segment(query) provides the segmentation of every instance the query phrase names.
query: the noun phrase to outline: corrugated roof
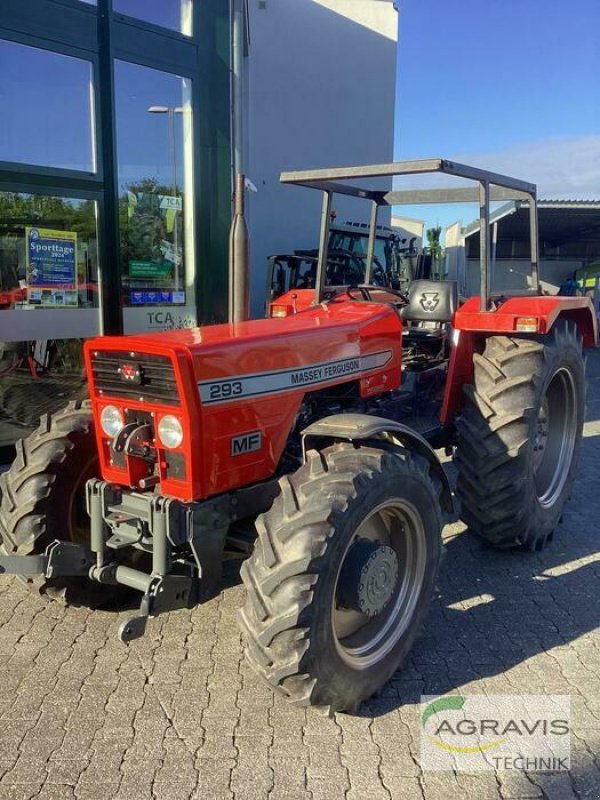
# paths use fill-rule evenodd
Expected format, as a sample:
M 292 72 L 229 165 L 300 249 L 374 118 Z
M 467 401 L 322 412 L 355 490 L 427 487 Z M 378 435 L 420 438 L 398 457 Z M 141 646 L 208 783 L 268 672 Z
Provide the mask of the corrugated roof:
M 538 200 L 539 241 L 552 240 L 559 244 L 571 241 L 596 240 L 600 239 L 600 200 Z M 526 240 L 529 236 L 529 211 L 526 205 L 518 201 L 505 204 L 490 215 L 490 223 L 498 222 L 498 239 Z M 479 235 L 480 222 L 477 220 L 466 227 L 464 234 L 465 238 Z
M 600 200 L 578 199 L 538 199 L 538 207 L 550 208 L 554 207 L 561 208 L 595 208 L 600 209 Z

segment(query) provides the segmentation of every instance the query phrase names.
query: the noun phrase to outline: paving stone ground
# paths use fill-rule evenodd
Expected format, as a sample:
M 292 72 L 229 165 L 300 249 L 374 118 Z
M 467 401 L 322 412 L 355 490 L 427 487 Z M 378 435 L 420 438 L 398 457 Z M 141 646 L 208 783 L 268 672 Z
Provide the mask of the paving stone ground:
M 448 799 L 537 798 L 590 800 L 600 797 L 600 503 L 600 353 L 590 357 L 588 414 L 576 488 L 552 547 L 540 554 L 501 553 L 488 549 L 457 523 L 444 529 L 447 553 L 439 590 L 423 634 L 402 671 L 355 716 L 339 715 L 333 718 L 289 706 L 266 689 L 244 663 L 234 614 L 244 595 L 239 584 L 228 588 L 216 599 L 189 612 L 172 613 L 151 621 L 145 638 L 128 648 L 117 642 L 116 631 L 125 613 L 61 606 L 29 595 L 15 579 L 0 580 L 0 799 L 5 800 L 104 800 L 271 799 L 276 800 Z M 419 764 L 419 695 L 447 692 L 500 694 L 551 693 L 572 696 L 573 752 L 571 773 L 424 773 Z

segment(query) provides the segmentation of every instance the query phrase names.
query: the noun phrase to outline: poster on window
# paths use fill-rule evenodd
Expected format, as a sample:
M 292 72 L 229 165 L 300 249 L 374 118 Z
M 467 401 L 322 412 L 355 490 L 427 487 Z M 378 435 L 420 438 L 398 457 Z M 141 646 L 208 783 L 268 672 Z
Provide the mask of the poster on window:
M 185 305 L 186 299 L 183 283 L 184 268 L 182 238 L 182 217 L 183 201 L 181 197 L 159 194 L 155 191 L 127 192 L 127 234 L 122 243 L 122 250 L 128 263 L 128 274 L 123 277 L 126 289 L 125 300 L 127 305 Z
M 78 307 L 77 277 L 77 232 L 32 227 L 26 227 L 28 303 L 46 307 Z

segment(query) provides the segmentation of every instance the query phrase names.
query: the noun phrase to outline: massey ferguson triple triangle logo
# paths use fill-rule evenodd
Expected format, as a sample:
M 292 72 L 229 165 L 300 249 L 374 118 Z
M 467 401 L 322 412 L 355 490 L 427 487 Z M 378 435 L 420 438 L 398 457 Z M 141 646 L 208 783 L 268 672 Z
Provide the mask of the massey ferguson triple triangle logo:
M 123 382 L 136 385 L 140 385 L 142 381 L 142 371 L 139 365 L 128 363 L 124 363 L 117 370 Z
M 425 312 L 432 312 L 436 309 L 439 304 L 439 292 L 425 292 L 421 294 L 420 304 Z

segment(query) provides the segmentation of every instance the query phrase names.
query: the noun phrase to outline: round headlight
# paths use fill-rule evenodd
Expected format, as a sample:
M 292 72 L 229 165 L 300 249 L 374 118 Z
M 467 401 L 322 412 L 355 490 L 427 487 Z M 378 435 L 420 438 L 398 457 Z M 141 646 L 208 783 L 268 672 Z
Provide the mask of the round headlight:
M 124 420 L 121 412 L 116 406 L 109 405 L 104 407 L 100 416 L 100 421 L 102 429 L 107 436 L 114 438 L 124 426 Z
M 184 434 L 181 422 L 174 416 L 168 415 L 161 418 L 158 425 L 158 435 L 161 442 L 164 446 L 171 449 L 179 447 L 183 443 Z

